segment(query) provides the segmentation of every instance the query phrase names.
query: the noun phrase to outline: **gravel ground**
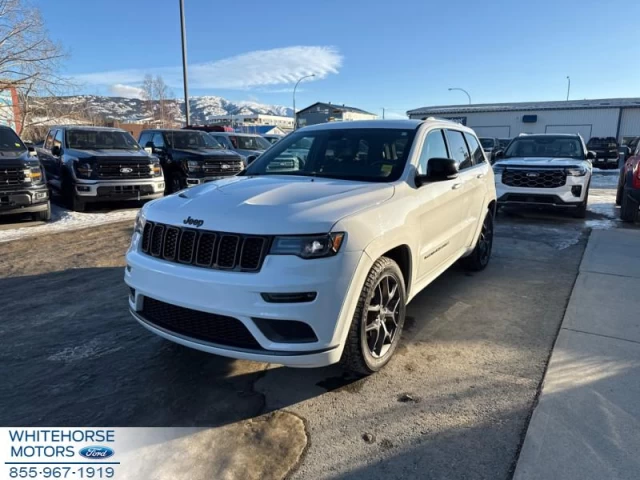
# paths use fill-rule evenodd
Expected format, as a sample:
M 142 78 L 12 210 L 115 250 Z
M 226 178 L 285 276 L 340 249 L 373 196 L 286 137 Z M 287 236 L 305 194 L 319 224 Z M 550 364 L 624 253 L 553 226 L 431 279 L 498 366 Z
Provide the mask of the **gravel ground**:
M 0 243 L 0 289 L 4 296 L 0 333 L 4 345 L 0 353 L 0 425 L 43 426 L 201 426 L 229 428 L 270 412 L 285 412 L 303 420 L 308 437 L 304 459 L 287 469 L 294 478 L 478 478 L 495 479 L 510 478 L 517 454 L 577 272 L 589 228 L 610 228 L 617 225 L 612 189 L 605 183 L 592 191 L 593 205 L 586 221 L 548 212 L 503 211 L 498 217 L 493 261 L 486 271 L 472 275 L 454 267 L 423 292 L 408 307 L 407 329 L 395 359 L 380 373 L 364 379 L 349 378 L 337 367 L 303 370 L 226 359 L 183 348 L 148 333 L 129 317 L 121 267 L 131 231 L 130 221 Z

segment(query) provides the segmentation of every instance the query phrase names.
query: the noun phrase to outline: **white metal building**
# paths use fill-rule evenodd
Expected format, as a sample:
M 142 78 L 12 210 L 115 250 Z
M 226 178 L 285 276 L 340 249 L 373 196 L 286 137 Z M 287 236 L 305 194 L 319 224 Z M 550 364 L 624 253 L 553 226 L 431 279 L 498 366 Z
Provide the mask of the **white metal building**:
M 221 115 L 209 117 L 207 118 L 207 122 L 211 124 L 227 124 L 231 123 L 235 124 L 252 125 L 274 125 L 286 130 L 290 130 L 293 129 L 294 123 L 293 117 L 288 117 L 253 113 L 255 114 L 233 115 Z
M 629 139 L 640 135 L 640 98 L 620 98 L 614 99 L 557 101 L 443 106 L 424 107 L 408 111 L 407 115 L 413 119 L 423 119 L 431 116 L 450 119 L 472 127 L 480 137 L 512 138 L 522 133 L 580 133 L 586 142 L 592 137 L 615 137 L 622 143 Z

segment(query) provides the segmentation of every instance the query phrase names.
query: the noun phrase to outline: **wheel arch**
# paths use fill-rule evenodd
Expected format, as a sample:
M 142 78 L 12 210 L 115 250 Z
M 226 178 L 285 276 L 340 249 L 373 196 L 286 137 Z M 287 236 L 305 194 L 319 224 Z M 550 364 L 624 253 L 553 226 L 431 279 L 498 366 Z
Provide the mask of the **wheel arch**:
M 413 270 L 411 248 L 406 244 L 401 244 L 381 254 L 380 257 L 386 257 L 395 261 L 398 265 L 404 278 L 406 291 L 408 297 L 412 284 L 412 276 Z

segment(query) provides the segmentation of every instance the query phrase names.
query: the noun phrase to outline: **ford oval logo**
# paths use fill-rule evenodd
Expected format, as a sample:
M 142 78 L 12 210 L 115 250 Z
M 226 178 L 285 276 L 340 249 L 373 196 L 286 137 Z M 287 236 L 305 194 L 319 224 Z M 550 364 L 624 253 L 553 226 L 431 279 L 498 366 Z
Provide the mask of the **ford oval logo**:
M 231 168 L 230 165 L 226 164 L 221 164 L 221 169 L 223 170 L 227 170 Z
M 126 167 L 124 168 L 120 168 L 120 172 L 123 173 L 132 173 L 134 169 Z
M 99 460 L 108 458 L 114 456 L 114 450 L 108 447 L 100 446 L 90 446 L 82 448 L 79 452 L 80 455 L 86 458 L 94 460 Z

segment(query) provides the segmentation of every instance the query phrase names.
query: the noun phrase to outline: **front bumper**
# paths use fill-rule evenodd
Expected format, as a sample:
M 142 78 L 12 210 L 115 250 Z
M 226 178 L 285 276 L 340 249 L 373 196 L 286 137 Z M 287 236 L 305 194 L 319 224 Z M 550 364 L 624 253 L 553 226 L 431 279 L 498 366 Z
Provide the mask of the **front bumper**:
M 165 183 L 163 176 L 150 179 L 122 180 L 89 180 L 75 179 L 75 191 L 77 196 L 86 202 L 120 201 L 141 200 L 149 200 L 159 198 L 164 195 Z
M 305 260 L 294 256 L 268 255 L 260 271 L 256 273 L 230 272 L 172 263 L 137 252 L 138 234 L 134 234 L 132 246 L 126 257 L 125 282 L 135 293 L 129 297 L 129 306 L 132 314 L 145 328 L 167 339 L 186 346 L 207 352 L 234 358 L 274 363 L 298 367 L 320 367 L 338 362 L 342 354 L 343 347 L 364 279 L 372 264 L 368 256 L 361 252 L 342 252 L 337 256 L 323 259 Z M 186 309 L 229 317 L 240 321 L 259 345 L 259 348 L 241 348 L 207 341 L 164 328 L 145 317 L 144 308 L 145 297 Z M 305 342 L 269 339 L 253 319 L 261 319 L 273 322 L 286 320 L 306 323 L 313 331 L 317 341 Z M 317 292 L 314 301 L 300 303 L 271 303 L 264 300 L 260 293 Z
M 24 213 L 34 213 L 42 211 L 46 211 L 49 207 L 49 194 L 46 184 L 41 186 L 26 188 L 17 188 L 9 190 L 4 190 L 0 189 L 0 215 L 6 215 Z
M 502 175 L 498 174 L 495 177 L 497 198 L 499 205 L 532 205 L 556 207 L 578 207 L 585 199 L 590 178 L 590 175 L 572 177 L 568 175 L 565 185 L 555 188 L 538 188 L 516 187 L 506 185 L 502 183 Z M 579 195 L 574 194 L 579 190 Z

